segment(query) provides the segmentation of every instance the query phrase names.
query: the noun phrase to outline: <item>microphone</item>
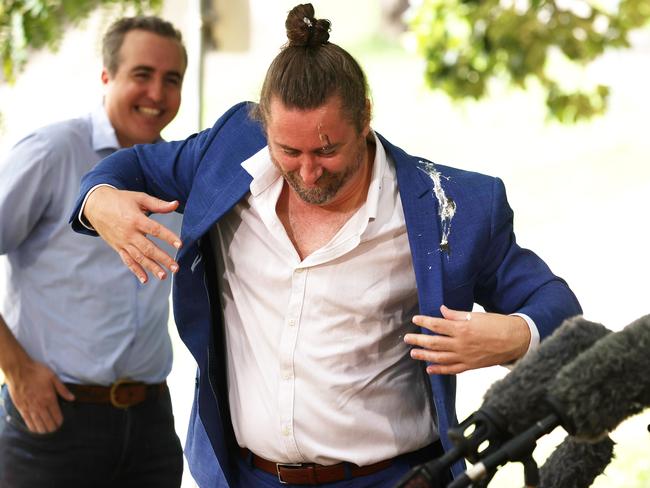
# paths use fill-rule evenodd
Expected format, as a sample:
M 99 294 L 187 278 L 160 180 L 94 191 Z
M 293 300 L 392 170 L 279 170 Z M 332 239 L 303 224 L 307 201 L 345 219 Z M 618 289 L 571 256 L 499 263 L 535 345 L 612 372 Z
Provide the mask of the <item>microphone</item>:
M 561 368 L 612 331 L 600 324 L 589 321 L 579 316 L 567 320 L 550 336 L 540 343 L 540 347 L 523 358 L 509 374 L 492 385 L 485 394 L 483 403 L 479 410 L 471 415 L 456 427 L 449 430 L 449 437 L 457 446 L 461 446 L 464 456 L 473 463 L 498 448 L 501 443 L 513 436 L 525 431 L 536 421 L 543 418 L 549 414 L 549 408 L 545 401 L 548 385 L 555 377 Z
M 546 385 L 557 373 L 561 367 L 610 332 L 603 325 L 588 321 L 580 316 L 567 320 L 550 336 L 541 342 L 540 347 L 519 361 L 518 365 L 504 378 L 494 383 L 486 393 L 481 408 L 456 427 L 449 430 L 449 436 L 455 445 L 440 458 L 432 460 L 414 468 L 395 486 L 399 488 L 420 488 L 437 486 L 442 477 L 453 463 L 464 457 L 474 463 L 478 462 L 481 457 L 498 450 L 499 446 L 513 435 L 527 430 L 534 421 L 545 416 L 540 412 L 546 393 Z M 482 449 L 485 442 L 489 445 Z
M 596 477 L 603 473 L 613 457 L 614 443 L 608 435 L 596 443 L 582 442 L 568 436 L 556 448 L 539 470 L 540 483 L 537 488 L 587 488 L 592 484 Z
M 563 427 L 571 434 L 581 439 L 596 440 L 615 428 L 620 422 L 650 406 L 650 381 L 647 376 L 650 369 L 650 314 L 638 319 L 620 331 L 612 334 L 597 343 L 560 370 L 555 381 L 549 385 L 547 400 L 559 416 Z
M 587 440 L 597 442 L 603 440 L 604 444 L 593 450 L 606 449 L 607 441 L 606 434 L 626 418 L 650 406 L 650 383 L 647 379 L 647 372 L 650 368 L 650 314 L 634 322 L 619 332 L 609 334 L 581 353 L 572 361 L 560 369 L 555 379 L 547 383 L 548 393 L 544 395 L 535 411 L 525 419 L 531 427 L 508 441 L 497 449 L 489 451 L 448 488 L 459 488 L 483 479 L 507 461 L 521 461 L 530 468 L 533 462 L 532 454 L 538 438 L 560 425 L 572 436 L 578 436 L 574 441 Z M 596 465 L 591 468 L 593 473 L 606 466 L 605 460 L 596 457 Z M 526 483 L 535 487 L 536 472 L 529 470 L 533 482 Z

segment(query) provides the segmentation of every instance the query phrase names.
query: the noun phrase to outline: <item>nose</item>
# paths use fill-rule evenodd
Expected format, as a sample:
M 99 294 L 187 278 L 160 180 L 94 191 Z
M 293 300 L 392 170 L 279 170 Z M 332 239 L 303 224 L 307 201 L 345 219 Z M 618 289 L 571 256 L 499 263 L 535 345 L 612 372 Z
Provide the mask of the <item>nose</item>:
M 309 156 L 305 156 L 302 161 L 300 167 L 299 173 L 301 178 L 306 185 L 312 185 L 316 183 L 323 173 L 323 168 L 315 161 L 313 157 Z
M 161 102 L 164 97 L 164 84 L 163 80 L 155 79 L 149 83 L 148 90 L 148 95 L 153 101 L 157 102 Z

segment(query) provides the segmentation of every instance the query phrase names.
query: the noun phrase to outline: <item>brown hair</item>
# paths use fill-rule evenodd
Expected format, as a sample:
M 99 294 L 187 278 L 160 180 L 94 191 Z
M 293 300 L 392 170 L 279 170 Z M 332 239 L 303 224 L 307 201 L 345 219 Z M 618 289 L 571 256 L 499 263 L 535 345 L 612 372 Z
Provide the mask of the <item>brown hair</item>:
M 345 50 L 329 41 L 330 20 L 314 19 L 314 7 L 310 4 L 302 4 L 295 7 L 289 12 L 285 24 L 288 40 L 269 67 L 262 87 L 259 104 L 254 111 L 254 116 L 264 124 L 270 115 L 270 102 L 273 97 L 277 97 L 285 106 L 300 109 L 312 109 L 323 105 L 332 95 L 340 96 L 343 110 L 357 130 L 361 131 L 369 119 L 368 88 L 366 77 L 358 62 Z
M 103 64 L 111 76 L 115 75 L 121 62 L 119 54 L 125 35 L 132 30 L 141 30 L 153 33 L 158 35 L 176 40 L 181 50 L 184 62 L 184 70 L 187 65 L 187 53 L 183 43 L 181 33 L 169 22 L 155 16 L 137 16 L 133 17 L 125 17 L 118 20 L 111 25 L 103 37 L 102 50 Z

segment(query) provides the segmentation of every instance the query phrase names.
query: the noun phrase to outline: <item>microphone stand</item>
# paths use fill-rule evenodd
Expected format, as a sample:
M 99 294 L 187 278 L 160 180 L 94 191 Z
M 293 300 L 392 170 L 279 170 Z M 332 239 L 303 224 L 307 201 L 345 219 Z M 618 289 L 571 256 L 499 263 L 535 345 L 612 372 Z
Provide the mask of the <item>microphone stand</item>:
M 522 462 L 524 466 L 525 485 L 533 488 L 539 484 L 539 474 L 537 465 L 532 456 L 538 438 L 548 433 L 560 423 L 557 415 L 552 414 L 537 422 L 527 430 L 506 442 L 497 450 L 486 456 L 447 486 L 447 488 L 463 488 L 479 482 L 487 476 L 492 476 L 497 468 L 510 461 Z

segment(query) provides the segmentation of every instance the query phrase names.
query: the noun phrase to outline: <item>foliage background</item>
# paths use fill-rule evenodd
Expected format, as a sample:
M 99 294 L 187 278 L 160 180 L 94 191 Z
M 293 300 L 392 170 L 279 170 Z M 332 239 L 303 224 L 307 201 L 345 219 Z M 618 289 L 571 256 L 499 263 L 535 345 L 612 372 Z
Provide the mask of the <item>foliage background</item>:
M 536 82 L 526 82 L 526 91 L 511 87 L 499 77 L 488 83 L 487 95 L 480 101 L 463 99 L 455 104 L 444 92 L 430 90 L 424 77 L 427 67 L 418 49 L 417 36 L 407 34 L 391 37 L 382 29 L 378 0 L 314 0 L 317 14 L 333 21 L 332 40 L 351 50 L 367 70 L 374 103 L 373 127 L 398 145 L 437 162 L 500 176 L 506 182 L 519 243 L 539 253 L 556 273 L 565 278 L 581 299 L 586 317 L 617 330 L 648 311 L 647 284 L 650 268 L 647 220 L 650 208 L 647 197 L 650 189 L 650 139 L 647 135 L 647 115 L 650 111 L 650 72 L 650 34 L 646 26 L 629 33 L 630 49 L 611 49 L 579 71 L 561 61 L 554 67 L 563 79 L 580 86 L 609 85 L 609 108 L 604 115 L 569 126 L 548 119 L 545 89 Z M 33 127 L 85 112 L 101 99 L 99 47 L 100 35 L 122 5 L 104 7 L 65 33 L 57 53 L 42 50 L 30 53 L 29 62 L 14 84 L 0 83 L 0 108 L 5 118 L 4 132 L 0 134 L 0 160 L 13 142 Z M 248 51 L 212 51 L 206 59 L 204 108 L 208 125 L 235 101 L 256 99 L 265 68 L 285 40 L 282 28 L 286 11 L 296 2 L 249 0 L 250 44 Z M 649 485 L 650 412 L 625 421 L 614 434 L 617 458 L 595 485 L 599 487 L 644 487 Z M 170 324 L 175 343 L 175 366 L 170 378 L 179 435 L 184 440 L 193 390 L 194 364 Z M 459 377 L 459 418 L 463 418 L 478 407 L 487 385 L 507 372 L 500 367 L 464 374 Z M 195 130 L 193 114 L 187 114 L 187 105 L 196 95 L 196 86 L 185 80 L 182 111 L 164 135 L 169 139 L 180 138 Z M 195 27 L 187 13 L 187 1 L 169 0 L 162 5 L 162 13 L 189 35 Z M 510 465 L 500 471 L 491 486 L 504 488 L 523 485 L 520 466 Z M 541 462 L 563 436 L 559 430 L 542 440 L 535 457 Z M 194 486 L 187 475 L 183 486 Z

